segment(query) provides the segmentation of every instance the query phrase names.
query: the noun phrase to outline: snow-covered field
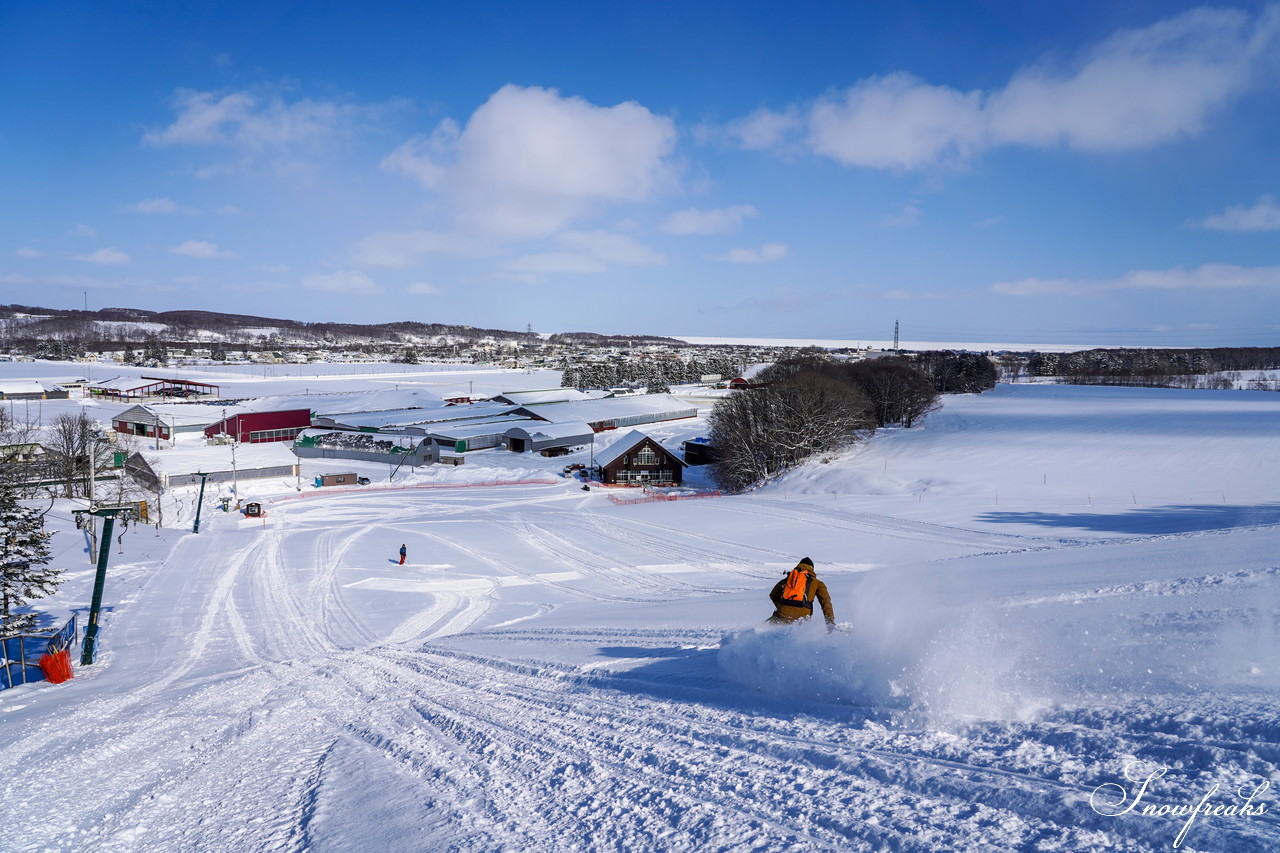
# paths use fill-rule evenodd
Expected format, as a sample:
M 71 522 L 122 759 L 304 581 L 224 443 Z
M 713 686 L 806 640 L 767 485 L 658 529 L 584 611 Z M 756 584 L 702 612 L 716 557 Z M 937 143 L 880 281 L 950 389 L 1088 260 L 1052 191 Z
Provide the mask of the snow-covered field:
M 952 399 L 920 429 L 883 431 L 862 449 L 820 460 L 751 495 L 623 506 L 556 474 L 566 462 L 490 450 L 469 454 L 462 468 L 433 467 L 388 483 L 386 467 L 369 466 L 374 485 L 340 494 L 266 480 L 241 486 L 269 502 L 265 522 L 220 513 L 208 497 L 200 531 L 132 526 L 112 556 L 99 661 L 68 683 L 0 690 L 0 851 L 989 850 L 1276 850 L 1280 845 L 1280 394 L 1019 385 Z M 768 588 L 803 555 L 813 558 L 848 632 L 828 633 L 819 625 L 766 630 Z M 56 559 L 69 570 L 54 615 L 86 608 L 93 569 L 62 502 L 51 511 Z M 671 446 L 703 428 L 685 421 L 652 430 Z M 547 377 L 489 376 L 495 386 L 549 387 Z M 193 491 L 180 491 L 165 516 L 191 512 Z M 513 487 L 465 484 L 520 478 L 550 481 Z

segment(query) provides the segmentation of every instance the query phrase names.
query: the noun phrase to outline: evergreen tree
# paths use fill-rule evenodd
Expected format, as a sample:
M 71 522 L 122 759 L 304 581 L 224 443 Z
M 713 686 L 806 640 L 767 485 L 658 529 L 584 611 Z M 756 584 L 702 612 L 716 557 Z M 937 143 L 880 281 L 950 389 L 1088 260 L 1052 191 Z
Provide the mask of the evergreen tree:
M 646 388 L 648 393 L 654 394 L 670 392 L 670 387 L 664 376 L 661 366 L 650 362 L 647 367 L 646 372 Z
M 45 567 L 51 557 L 48 542 L 49 535 L 43 532 L 40 514 L 20 504 L 12 487 L 0 483 L 0 638 L 35 631 L 38 613 L 14 613 L 31 598 L 51 595 L 56 589 L 61 571 Z

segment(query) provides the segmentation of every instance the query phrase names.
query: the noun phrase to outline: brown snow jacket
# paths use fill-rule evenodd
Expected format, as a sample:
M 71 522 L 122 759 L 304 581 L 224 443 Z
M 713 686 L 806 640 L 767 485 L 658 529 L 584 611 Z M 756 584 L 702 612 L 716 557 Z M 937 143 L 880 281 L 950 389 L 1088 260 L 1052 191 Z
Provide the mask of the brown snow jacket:
M 805 571 L 811 577 L 807 597 L 810 606 L 806 607 L 784 602 L 782 596 L 786 581 L 785 577 L 776 584 L 769 595 L 775 607 L 775 611 L 768 621 L 775 624 L 785 624 L 809 618 L 812 614 L 814 600 L 819 604 L 828 625 L 835 625 L 835 619 L 830 597 L 825 583 L 817 578 L 812 563 L 805 560 L 801 561 L 796 567 Z

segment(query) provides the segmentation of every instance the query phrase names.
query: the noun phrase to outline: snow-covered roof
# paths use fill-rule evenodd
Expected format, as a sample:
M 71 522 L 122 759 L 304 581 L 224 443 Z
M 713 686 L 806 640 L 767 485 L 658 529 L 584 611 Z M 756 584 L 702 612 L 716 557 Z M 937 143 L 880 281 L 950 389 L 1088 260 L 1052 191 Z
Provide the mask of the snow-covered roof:
M 439 395 L 419 388 L 409 387 L 400 388 L 376 387 L 359 391 L 321 391 L 309 389 L 301 393 L 263 397 L 254 402 L 270 409 L 310 407 L 316 416 L 331 416 L 361 412 L 388 411 L 398 409 L 433 409 L 449 405 Z
M 510 414 L 514 407 L 504 404 L 482 404 L 459 406 L 450 406 L 442 402 L 438 407 L 399 409 L 381 411 L 337 413 L 314 417 L 317 424 L 338 426 L 358 429 L 363 427 L 376 428 L 418 426 L 459 421 L 470 421 L 485 417 L 498 417 Z
M 434 437 L 449 439 L 463 439 L 483 435 L 502 434 L 514 424 L 524 424 L 535 423 L 528 419 L 516 417 L 503 418 L 440 424 L 430 428 L 430 434 Z
M 134 377 L 114 377 L 109 379 L 93 381 L 88 384 L 88 388 L 115 391 L 130 391 L 155 384 L 155 381 L 144 380 Z
M 213 407 L 175 406 L 153 405 L 135 405 L 118 413 L 111 418 L 113 422 L 118 421 L 156 425 L 157 423 L 176 428 L 183 427 L 207 426 L 222 420 L 222 409 Z M 231 411 L 228 406 L 228 417 Z
M 556 388 L 554 389 L 518 391 L 507 391 L 492 398 L 495 402 L 508 403 L 514 405 L 539 405 L 592 399 L 592 395 L 573 388 Z
M 231 446 L 211 448 L 202 443 L 185 446 L 180 444 L 175 448 L 163 448 L 158 450 L 143 446 L 138 451 L 157 474 L 166 473 L 171 475 L 188 474 L 200 471 L 231 470 L 232 466 Z M 255 444 L 239 444 L 234 447 L 235 468 L 244 469 L 293 465 L 298 461 L 292 450 L 291 442 L 268 442 Z
M 553 422 L 580 422 L 593 423 L 606 420 L 613 420 L 640 415 L 666 415 L 673 418 L 696 415 L 697 409 L 669 394 L 649 394 L 645 395 L 568 402 L 543 406 L 524 406 L 519 410 L 537 418 Z
M 49 385 L 38 380 L 13 379 L 0 381 L 0 394 L 11 395 L 40 395 L 51 389 Z
M 580 438 L 589 438 L 594 436 L 594 432 L 588 424 L 579 422 L 559 423 L 550 423 L 538 421 L 532 421 L 508 429 L 505 434 L 508 437 L 524 437 L 532 440 L 545 439 Z
M 641 443 L 644 439 L 650 439 L 655 445 L 662 447 L 661 443 L 656 439 L 637 429 L 631 429 L 621 435 L 608 447 L 596 452 L 594 456 L 595 462 L 599 467 L 605 467 L 618 459 Z M 666 451 L 674 459 L 682 465 L 686 464 L 679 457 Z

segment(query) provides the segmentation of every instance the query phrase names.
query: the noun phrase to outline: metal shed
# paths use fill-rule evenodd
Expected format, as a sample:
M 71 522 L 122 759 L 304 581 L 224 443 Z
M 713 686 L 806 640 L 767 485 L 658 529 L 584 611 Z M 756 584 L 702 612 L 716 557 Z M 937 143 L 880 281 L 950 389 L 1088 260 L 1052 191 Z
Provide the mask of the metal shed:
M 595 432 L 585 423 L 551 423 L 536 422 L 512 427 L 504 433 L 508 449 L 514 452 L 540 452 L 547 449 L 572 447 L 593 444 Z

